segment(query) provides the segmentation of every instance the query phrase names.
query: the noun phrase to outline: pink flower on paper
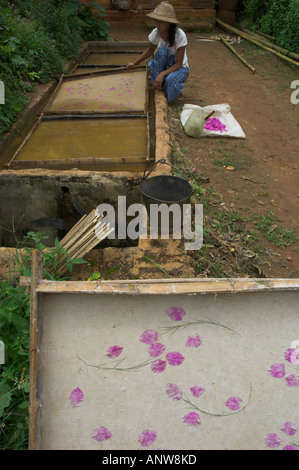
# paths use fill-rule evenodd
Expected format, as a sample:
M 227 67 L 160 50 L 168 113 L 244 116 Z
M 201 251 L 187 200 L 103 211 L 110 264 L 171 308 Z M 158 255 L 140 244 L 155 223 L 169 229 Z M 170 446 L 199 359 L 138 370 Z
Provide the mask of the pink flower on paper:
M 294 424 L 290 422 L 285 422 L 281 428 L 281 431 L 290 436 L 296 434 L 297 430 L 297 426 Z
M 139 439 L 138 439 L 142 447 L 147 447 L 151 445 L 155 442 L 157 435 L 158 434 L 154 431 L 146 430 L 139 435 Z
M 289 444 L 285 446 L 281 449 L 284 450 L 298 450 L 297 447 L 291 444 Z
M 166 361 L 164 361 L 160 359 L 158 359 L 151 364 L 151 368 L 154 373 L 160 373 L 164 371 L 166 367 L 167 364 Z
M 78 407 L 83 400 L 84 396 L 83 391 L 78 387 L 71 392 L 71 393 L 69 397 L 70 402 L 73 407 Z
M 115 91 L 116 90 L 115 87 L 113 87 L 109 88 L 110 92 L 111 90 Z
M 285 360 L 289 362 L 292 362 L 292 356 L 295 350 L 295 348 L 290 348 L 285 351 L 284 356 Z
M 93 430 L 92 437 L 99 442 L 105 441 L 105 440 L 109 439 L 112 435 L 109 430 L 105 427 L 99 427 Z
M 115 345 L 113 346 L 108 347 L 107 352 L 108 353 L 106 353 L 109 358 L 115 358 L 119 356 L 122 353 L 123 347 L 120 347 Z
M 170 318 L 175 321 L 181 321 L 184 315 L 185 317 L 186 313 L 183 308 L 174 306 L 172 307 L 171 307 L 167 310 L 165 312 L 169 317 Z
M 279 436 L 275 433 L 269 433 L 265 438 L 265 442 L 267 447 L 272 448 L 277 448 L 280 446 L 281 442 L 281 440 Z
M 205 389 L 202 387 L 198 386 L 194 386 L 190 388 L 190 390 L 193 396 L 198 398 L 201 394 L 205 392 Z
M 237 397 L 230 397 L 225 403 L 225 404 L 230 410 L 234 410 L 235 411 L 240 409 L 240 404 L 243 400 L 241 398 Z
M 183 395 L 183 393 L 181 389 L 178 385 L 170 383 L 168 384 L 167 385 L 166 392 L 167 394 L 172 400 L 177 401 L 181 399 Z
M 285 365 L 281 363 L 274 363 L 276 364 L 272 364 L 268 370 L 271 376 L 276 378 L 280 378 L 284 377 L 286 373 L 285 370 Z
M 145 330 L 141 335 L 139 339 L 140 339 L 140 341 L 146 344 L 152 344 L 156 342 L 158 338 L 158 334 L 155 330 L 149 329 L 150 330 Z
M 202 343 L 202 338 L 198 335 L 197 335 L 193 337 L 191 336 L 189 336 L 186 341 L 185 344 L 186 347 L 195 347 L 195 348 L 199 347 Z
M 151 357 L 156 357 L 160 355 L 164 352 L 165 348 L 165 347 L 163 344 L 159 343 L 154 343 L 149 346 L 148 350 Z
M 169 365 L 174 366 L 179 365 L 184 361 L 184 357 L 178 352 L 170 352 L 166 355 L 166 359 Z
M 285 378 L 287 385 L 287 386 L 292 387 L 299 387 L 299 376 L 295 374 L 290 374 L 289 376 Z
M 197 427 L 200 423 L 200 416 L 195 412 L 191 412 L 183 417 L 183 421 L 188 425 Z

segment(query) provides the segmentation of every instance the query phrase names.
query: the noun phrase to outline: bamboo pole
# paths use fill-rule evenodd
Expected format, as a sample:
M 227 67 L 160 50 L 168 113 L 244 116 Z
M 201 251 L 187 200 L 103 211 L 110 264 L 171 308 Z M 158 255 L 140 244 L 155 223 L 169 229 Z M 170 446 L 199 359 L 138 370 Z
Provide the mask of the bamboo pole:
M 216 18 L 216 22 L 224 28 L 248 40 L 258 46 L 266 50 L 283 59 L 293 64 L 294 65 L 299 66 L 299 62 L 296 61 L 267 46 L 249 36 L 249 35 L 231 26 L 223 22 L 218 18 Z
M 68 271 L 67 263 L 67 259 L 73 260 L 83 256 L 108 236 L 115 229 L 108 224 L 100 222 L 104 215 L 98 215 L 95 209 L 88 214 L 86 214 L 80 219 L 59 243 L 60 247 L 64 249 L 67 252 L 56 256 L 56 268 L 52 267 L 49 271 L 53 276 L 57 272 L 63 275 Z
M 243 62 L 254 74 L 256 71 L 257 70 L 253 67 L 239 54 L 238 53 L 228 42 L 221 34 L 220 37 L 220 38 L 223 43 L 236 55 L 241 62 Z
M 242 31 L 243 31 L 250 36 L 250 35 L 254 37 L 261 43 L 275 50 L 288 57 L 290 57 L 297 61 L 299 61 L 299 54 L 297 54 L 293 52 L 276 45 L 261 37 L 257 34 L 253 32 L 242 26 L 241 25 Z

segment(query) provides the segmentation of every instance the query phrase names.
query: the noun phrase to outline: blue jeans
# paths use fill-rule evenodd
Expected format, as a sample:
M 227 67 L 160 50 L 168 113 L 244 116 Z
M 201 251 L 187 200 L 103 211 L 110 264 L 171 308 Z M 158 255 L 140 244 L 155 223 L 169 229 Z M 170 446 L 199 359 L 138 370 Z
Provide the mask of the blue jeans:
M 167 100 L 170 102 L 181 96 L 184 87 L 184 83 L 187 79 L 189 75 L 189 68 L 181 67 L 178 71 L 172 72 L 165 77 L 163 82 L 163 86 L 166 92 Z M 151 79 L 153 83 L 157 77 L 161 72 L 166 70 L 172 66 L 175 62 L 174 57 L 166 46 L 161 46 L 157 51 L 153 59 L 149 61 L 148 65 L 151 71 Z

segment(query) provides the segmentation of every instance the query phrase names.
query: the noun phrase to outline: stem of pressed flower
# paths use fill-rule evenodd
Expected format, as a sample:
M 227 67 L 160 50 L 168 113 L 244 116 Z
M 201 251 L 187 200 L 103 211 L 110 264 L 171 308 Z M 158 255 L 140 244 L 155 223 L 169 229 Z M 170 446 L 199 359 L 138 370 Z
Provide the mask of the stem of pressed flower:
M 195 409 L 205 414 L 217 417 L 223 416 L 227 416 L 239 413 L 241 411 L 247 406 L 250 400 L 251 394 L 251 387 L 250 389 L 250 393 L 249 398 L 247 402 L 243 407 L 238 410 L 233 411 L 233 412 L 221 414 L 217 413 L 208 412 L 204 410 L 201 409 L 193 403 L 185 396 L 187 398 L 182 398 L 183 401 L 191 406 L 191 408 Z
M 135 366 L 124 368 L 119 367 L 117 366 L 127 358 L 124 358 L 117 362 L 118 363 L 111 367 L 104 367 L 107 365 L 112 363 L 106 363 L 98 365 L 86 363 L 83 359 L 79 358 L 85 363 L 86 366 L 91 367 L 92 367 L 103 370 L 109 370 L 126 371 L 128 372 L 135 371 L 150 364 L 155 361 L 151 360 L 147 360 L 142 363 L 138 364 Z
M 210 324 L 218 326 L 220 326 L 233 332 L 236 333 L 236 331 L 220 323 L 215 320 L 207 319 L 203 320 L 199 320 L 191 322 L 186 322 L 179 324 L 181 325 L 166 327 L 162 327 L 160 328 L 165 332 L 161 334 L 172 332 L 172 334 L 179 330 L 179 329 L 183 329 L 189 327 L 189 326 L 193 326 L 201 324 Z

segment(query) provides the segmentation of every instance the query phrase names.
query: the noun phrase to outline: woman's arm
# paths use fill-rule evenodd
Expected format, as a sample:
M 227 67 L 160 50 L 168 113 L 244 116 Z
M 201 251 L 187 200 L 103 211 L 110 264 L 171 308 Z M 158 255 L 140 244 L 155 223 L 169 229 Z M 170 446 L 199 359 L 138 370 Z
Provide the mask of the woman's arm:
M 180 47 L 177 51 L 176 58 L 176 62 L 170 67 L 164 71 L 160 73 L 154 82 L 154 86 L 161 89 L 164 78 L 169 74 L 175 71 L 180 69 L 182 66 L 186 47 L 184 46 L 185 47 Z
M 133 62 L 131 62 L 127 64 L 127 68 L 137 65 L 142 62 L 149 57 L 151 57 L 154 53 L 156 49 L 157 46 L 151 43 L 150 43 L 149 47 Z

